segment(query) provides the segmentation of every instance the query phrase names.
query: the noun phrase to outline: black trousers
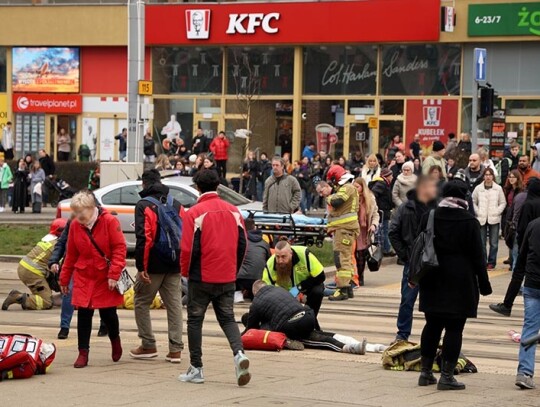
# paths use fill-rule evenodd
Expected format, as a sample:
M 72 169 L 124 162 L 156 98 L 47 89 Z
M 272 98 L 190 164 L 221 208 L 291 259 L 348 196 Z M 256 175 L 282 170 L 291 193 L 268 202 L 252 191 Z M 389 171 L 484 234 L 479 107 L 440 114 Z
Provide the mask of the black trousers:
M 355 251 L 355 255 L 357 267 L 357 271 L 359 282 L 359 283 L 362 287 L 364 284 L 364 274 L 367 258 L 367 249 L 363 249 L 365 250 L 357 250 Z
M 288 338 L 296 340 L 300 340 L 307 339 L 316 328 L 318 324 L 313 310 L 306 307 L 306 309 L 292 318 L 280 327 L 278 331 L 284 333 Z
M 218 173 L 219 177 L 225 179 L 226 177 L 227 168 L 226 170 L 227 160 L 216 160 L 216 166 Z
M 92 328 L 92 321 L 94 313 L 94 309 L 80 308 L 78 310 L 77 326 L 78 340 L 78 349 L 90 349 L 90 340 Z M 108 330 L 108 335 L 110 339 L 115 339 L 119 337 L 119 321 L 116 307 L 112 307 L 110 308 L 105 308 L 99 309 L 100 318 L 102 323 L 104 323 Z
M 324 283 L 319 285 L 315 286 L 308 290 L 303 293 L 307 296 L 306 305 L 312 309 L 317 318 L 324 296 Z
M 63 152 L 59 151 L 57 154 L 58 158 L 58 161 L 69 161 L 70 157 L 70 153 L 68 152 Z
M 425 315 L 426 323 L 422 332 L 421 341 L 421 356 L 430 359 L 434 359 L 436 355 L 437 350 L 443 330 L 445 330 L 442 348 L 442 359 L 447 362 L 452 363 L 457 363 L 462 345 L 462 336 L 464 328 L 466 322 L 466 318 L 454 318 L 446 316 L 437 315 L 426 313 Z

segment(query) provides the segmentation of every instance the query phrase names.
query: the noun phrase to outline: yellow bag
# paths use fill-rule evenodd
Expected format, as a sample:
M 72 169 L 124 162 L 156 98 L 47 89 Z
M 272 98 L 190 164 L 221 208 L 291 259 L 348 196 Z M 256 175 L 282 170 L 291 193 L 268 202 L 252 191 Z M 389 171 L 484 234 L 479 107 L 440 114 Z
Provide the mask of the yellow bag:
M 132 310 L 134 309 L 134 290 L 132 286 L 131 288 L 127 290 L 124 294 L 124 299 L 122 308 Z M 151 309 L 159 309 L 163 307 L 163 304 L 159 294 L 159 292 L 150 306 Z

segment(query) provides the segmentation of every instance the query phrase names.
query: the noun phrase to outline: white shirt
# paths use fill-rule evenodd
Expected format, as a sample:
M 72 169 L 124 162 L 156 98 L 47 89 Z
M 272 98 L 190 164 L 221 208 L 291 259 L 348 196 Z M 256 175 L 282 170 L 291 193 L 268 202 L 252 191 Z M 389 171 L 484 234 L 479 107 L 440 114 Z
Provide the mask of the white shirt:
M 7 128 L 8 127 L 4 127 L 3 132 L 2 141 L 2 145 L 6 150 L 9 149 L 13 149 L 13 137 L 12 130 Z

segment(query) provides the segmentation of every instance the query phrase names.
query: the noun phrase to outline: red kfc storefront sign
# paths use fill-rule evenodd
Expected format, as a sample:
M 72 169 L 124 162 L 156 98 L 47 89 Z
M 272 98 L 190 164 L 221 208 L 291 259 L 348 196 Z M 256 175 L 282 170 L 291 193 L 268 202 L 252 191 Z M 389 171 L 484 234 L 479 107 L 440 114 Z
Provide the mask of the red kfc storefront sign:
M 448 133 L 456 133 L 458 124 L 458 100 L 436 99 L 427 99 L 409 99 L 406 103 L 406 134 L 407 140 L 411 140 L 415 134 L 419 134 L 420 138 L 420 143 L 423 148 L 431 147 L 432 143 L 437 140 L 442 142 L 446 145 L 448 141 Z
M 37 94 L 26 93 L 22 94 L 13 94 L 13 111 L 17 113 L 52 113 L 75 114 L 82 113 L 82 95 L 54 94 Z
M 147 45 L 253 44 L 290 44 L 353 43 L 415 42 L 438 41 L 440 26 L 440 0 L 365 0 L 336 2 L 332 1 L 310 2 L 285 2 L 214 4 L 147 5 L 145 9 L 145 33 Z

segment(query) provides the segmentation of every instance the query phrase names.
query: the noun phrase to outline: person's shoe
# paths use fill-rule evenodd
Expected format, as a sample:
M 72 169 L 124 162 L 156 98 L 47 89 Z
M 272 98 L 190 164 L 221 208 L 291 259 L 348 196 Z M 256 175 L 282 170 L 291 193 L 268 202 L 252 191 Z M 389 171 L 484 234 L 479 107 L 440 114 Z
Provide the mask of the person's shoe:
M 495 266 L 491 264 L 488 264 L 487 266 L 487 270 L 494 270 Z
M 234 359 L 236 374 L 237 382 L 238 386 L 244 386 L 248 384 L 251 379 L 251 375 L 249 372 L 249 368 L 250 362 L 246 355 L 245 355 L 243 351 L 239 351 L 235 356 Z
M 100 326 L 97 335 L 99 337 L 104 337 L 108 335 L 108 331 L 107 327 L 103 324 L 100 324 Z
M 138 347 L 130 351 L 130 356 L 135 359 L 149 359 L 157 357 L 158 355 L 157 349 L 155 348 L 146 349 L 141 346 Z
M 348 291 L 347 287 L 343 288 L 337 288 L 333 295 L 332 295 L 327 298 L 331 301 L 341 301 L 346 300 L 349 298 Z
M 397 265 L 404 266 L 405 264 L 405 262 L 399 258 L 397 260 Z
M 508 258 L 502 262 L 504 263 L 502 264 L 509 265 L 511 264 L 511 262 L 510 258 Z
M 26 309 L 25 303 L 26 295 L 17 290 L 12 290 L 8 295 L 4 301 L 2 305 L 2 310 L 7 311 L 10 305 L 15 304 L 20 304 L 24 310 L 25 309 Z
M 348 288 L 347 286 L 347 295 L 349 299 L 355 298 L 354 297 L 354 290 L 353 286 L 349 286 Z
M 490 304 L 489 307 L 491 310 L 495 312 L 504 316 L 509 317 L 511 316 L 511 308 L 508 307 L 503 304 L 505 303 L 500 303 L 496 304 Z
M 69 334 L 69 329 L 67 328 L 61 328 L 57 336 L 58 339 L 60 340 L 64 340 L 68 338 Z
M 427 386 L 437 384 L 437 380 L 433 374 L 433 364 L 434 360 L 423 357 L 421 359 L 421 373 L 418 382 L 418 386 Z
M 533 382 L 533 377 L 525 374 L 518 374 L 516 377 L 515 385 L 521 389 L 524 390 L 530 389 L 534 389 L 535 387 L 534 380 Z
M 118 362 L 123 354 L 123 350 L 121 344 L 121 340 L 119 336 L 116 338 L 111 340 L 112 354 L 112 358 L 113 362 Z
M 79 354 L 74 364 L 74 368 L 83 368 L 87 366 L 88 365 L 89 351 L 88 349 L 79 349 Z
M 343 349 L 343 352 L 348 353 L 360 355 L 365 355 L 366 350 L 367 340 L 366 338 L 363 338 L 362 342 L 358 342 L 354 344 L 349 345 L 345 345 Z
M 437 385 L 437 390 L 463 390 L 467 387 L 462 383 L 457 381 L 454 377 L 454 370 L 456 365 L 455 363 L 451 363 L 444 361 L 442 364 L 441 375 Z
M 390 251 L 390 252 L 383 253 L 383 257 L 392 257 L 396 256 L 396 253 L 394 251 Z
M 303 343 L 299 341 L 290 339 L 287 338 L 285 343 L 283 348 L 296 351 L 303 351 L 305 348 Z
M 203 368 L 197 368 L 191 365 L 190 366 L 185 374 L 182 374 L 178 376 L 178 380 L 182 382 L 186 382 L 190 383 L 201 384 L 205 381 L 203 373 Z
M 168 362 L 178 364 L 176 363 L 181 363 L 181 353 L 180 351 L 178 352 L 170 352 L 166 355 L 165 360 Z
M 244 295 L 243 295 L 242 291 L 235 291 L 234 296 L 234 303 L 242 303 L 246 300 L 244 300 Z

